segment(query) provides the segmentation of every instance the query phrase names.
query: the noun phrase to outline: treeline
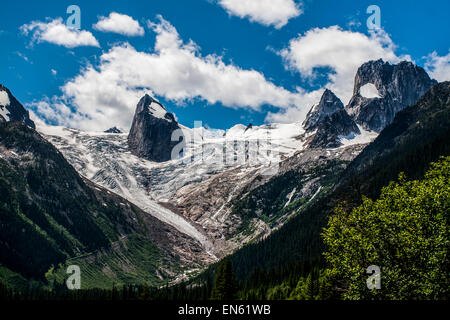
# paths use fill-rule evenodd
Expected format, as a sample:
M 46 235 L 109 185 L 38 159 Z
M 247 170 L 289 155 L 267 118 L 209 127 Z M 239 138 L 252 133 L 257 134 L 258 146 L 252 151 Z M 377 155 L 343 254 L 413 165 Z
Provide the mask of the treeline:
M 89 289 L 69 290 L 64 283 L 56 283 L 46 286 L 31 281 L 29 286 L 20 289 L 11 287 L 0 281 L 0 300 L 42 301 L 49 300 L 89 300 L 112 301 L 150 300 L 163 301 L 228 300 L 236 299 L 236 300 L 297 299 L 325 298 L 331 296 L 331 290 L 325 294 L 324 289 L 326 288 L 322 279 L 323 270 L 317 265 L 309 263 L 302 263 L 287 265 L 282 265 L 269 271 L 256 269 L 247 280 L 243 281 L 236 279 L 234 268 L 230 259 L 224 259 L 218 265 L 218 272 L 204 275 L 201 281 L 187 282 L 169 286 L 157 287 L 142 285 L 133 285 L 115 286 L 111 289 Z
M 43 286 L 36 287 L 30 286 L 29 288 L 21 289 L 13 288 L 0 281 L 0 300 L 5 301 L 52 301 L 56 300 L 69 301 L 117 301 L 146 300 L 174 301 L 191 300 L 209 300 L 211 292 L 211 287 L 207 284 L 200 286 L 189 286 L 182 284 L 158 288 L 145 285 L 126 285 L 109 289 L 87 289 L 69 290 L 65 284 L 53 284 L 53 288 L 49 289 Z

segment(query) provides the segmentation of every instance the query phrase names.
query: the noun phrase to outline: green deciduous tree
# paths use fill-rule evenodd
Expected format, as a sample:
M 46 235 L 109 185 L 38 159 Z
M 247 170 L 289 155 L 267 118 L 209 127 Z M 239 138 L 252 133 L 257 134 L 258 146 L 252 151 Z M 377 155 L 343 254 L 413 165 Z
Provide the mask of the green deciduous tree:
M 398 182 L 391 182 L 387 187 L 383 188 L 379 199 L 375 201 L 365 198 L 360 206 L 350 211 L 337 207 L 322 235 L 327 247 L 325 257 L 330 267 L 329 272 L 336 286 L 343 291 L 343 298 L 350 299 L 448 299 L 450 283 L 450 263 L 449 258 L 450 236 L 449 230 L 450 208 L 450 157 L 446 157 L 431 165 L 423 180 L 407 181 L 404 174 L 400 174 Z M 368 290 L 366 280 L 370 275 L 365 272 L 370 265 L 380 266 L 381 272 L 381 289 Z

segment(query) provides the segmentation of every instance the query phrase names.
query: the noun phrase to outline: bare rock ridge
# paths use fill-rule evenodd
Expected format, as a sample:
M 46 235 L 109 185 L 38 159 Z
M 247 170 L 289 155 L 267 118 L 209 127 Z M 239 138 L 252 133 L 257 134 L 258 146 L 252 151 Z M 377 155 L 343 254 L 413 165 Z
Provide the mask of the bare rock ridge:
M 396 113 L 413 104 L 437 82 L 432 80 L 424 70 L 410 62 L 405 61 L 392 65 L 380 59 L 379 60 L 366 62 L 358 68 L 355 78 L 353 96 L 346 107 L 329 89 L 325 90 L 319 103 L 313 106 L 307 115 L 303 124 L 307 146 L 311 148 L 335 148 L 342 145 L 341 138 L 361 134 L 360 128 L 378 133 L 393 122 Z
M 396 65 L 392 65 L 380 59 L 379 60 L 367 62 L 360 66 L 355 77 L 354 90 L 353 95 L 349 103 L 345 108 L 354 121 L 365 129 L 379 132 L 393 121 L 395 114 L 415 102 L 436 83 L 436 80 L 432 80 L 422 67 L 417 66 L 410 62 L 404 61 Z M 364 95 L 363 89 L 367 86 L 372 86 L 373 90 L 378 91 L 373 95 L 368 97 Z
M 32 128 L 35 128 L 35 123 L 29 118 L 29 113 L 17 99 L 13 96 L 8 88 L 0 84 L 0 122 L 17 121 L 22 122 Z
M 309 111 L 303 124 L 305 131 L 309 136 L 307 143 L 310 148 L 335 148 L 341 146 L 340 137 L 361 133 L 356 124 L 347 113 L 341 100 L 331 91 L 326 89 L 323 94 L 319 103 L 313 106 L 310 111 Z
M 173 114 L 167 112 L 165 108 L 158 101 L 146 94 L 138 103 L 128 138 L 128 143 L 131 153 L 139 157 L 158 162 L 162 162 L 170 160 L 173 147 L 179 142 L 170 140 L 173 132 L 180 128 Z
M 112 127 L 104 131 L 106 133 L 114 133 L 119 134 L 117 133 L 122 133 L 122 131 L 115 126 L 113 127 Z

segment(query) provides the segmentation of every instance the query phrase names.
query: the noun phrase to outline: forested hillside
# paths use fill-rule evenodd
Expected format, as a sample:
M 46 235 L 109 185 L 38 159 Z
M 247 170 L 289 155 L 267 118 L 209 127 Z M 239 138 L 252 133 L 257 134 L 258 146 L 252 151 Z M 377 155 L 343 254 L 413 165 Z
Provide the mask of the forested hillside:
M 373 143 L 368 146 L 348 167 L 339 180 L 340 182 L 328 193 L 300 212 L 285 225 L 266 239 L 260 242 L 246 246 L 230 256 L 238 279 L 246 281 L 256 287 L 265 287 L 273 283 L 287 281 L 295 282 L 300 277 L 307 278 L 311 270 L 317 270 L 312 274 L 318 278 L 318 269 L 325 266 L 322 255 L 324 245 L 321 239 L 321 233 L 334 209 L 340 204 L 346 211 L 361 205 L 363 194 L 374 199 L 378 197 L 382 187 L 397 179 L 400 172 L 405 172 L 408 179 L 421 178 L 432 161 L 437 161 L 440 156 L 450 155 L 450 85 L 450 81 L 435 85 L 415 104 L 398 113 L 392 124 L 384 129 Z M 204 276 L 211 278 L 209 274 L 214 272 L 214 266 Z
M 48 281 L 64 282 L 66 277 L 66 264 L 76 264 L 84 267 L 82 288 L 94 287 L 111 288 L 114 284 L 131 283 L 163 284 L 168 281 L 173 271 L 182 268 L 185 261 L 183 256 L 173 253 L 174 243 L 177 247 L 184 248 L 180 252 L 192 250 L 199 246 L 196 242 L 144 212 L 124 199 L 82 178 L 67 162 L 58 150 L 44 139 L 33 129 L 19 122 L 0 123 L 0 148 L 1 152 L 0 165 L 0 278 L 13 285 L 22 284 L 30 279 L 36 280 L 38 284 L 46 285 Z
M 264 240 L 243 247 L 224 261 L 210 267 L 203 274 L 191 281 L 168 287 L 159 288 L 142 284 L 110 290 L 83 290 L 74 294 L 57 283 L 53 292 L 38 290 L 19 291 L 3 286 L 0 291 L 9 298 L 47 298 L 88 299 L 93 296 L 106 299 L 207 299 L 221 295 L 217 288 L 217 283 L 234 297 L 242 299 L 323 299 L 338 298 L 359 299 L 448 298 L 448 269 L 449 179 L 448 175 L 450 148 L 450 82 L 435 84 L 418 102 L 398 113 L 393 123 L 382 131 L 376 140 L 363 150 L 337 179 L 337 183 L 329 191 L 318 196 L 307 206 L 300 206 L 297 213 L 282 227 Z M 63 246 L 70 241 L 82 253 L 113 243 L 122 236 L 129 234 L 126 238 L 139 240 L 141 224 L 135 224 L 128 219 L 132 213 L 139 220 L 138 210 L 130 205 L 131 212 L 124 215 L 117 208 L 122 200 L 105 215 L 100 194 L 96 194 L 79 176 L 74 176 L 71 168 L 58 153 L 38 137 L 29 140 L 37 133 L 16 123 L 1 126 L 1 147 L 8 150 L 0 160 L 3 178 L 13 175 L 16 179 L 2 179 L 2 192 L 8 197 L 2 203 L 3 216 L 11 220 L 1 222 L 5 232 L 1 235 L 3 257 L 10 257 L 8 268 L 29 278 L 35 272 L 31 265 L 22 270 L 14 265 L 14 259 L 24 259 L 20 252 L 12 250 L 5 226 L 10 222 L 29 232 L 30 236 L 16 238 L 21 248 L 32 246 L 36 252 L 27 252 L 32 256 L 43 247 L 51 253 L 43 262 L 34 257 L 33 264 L 42 267 L 36 277 L 42 276 L 43 271 L 75 255 Z M 93 230 L 87 234 L 71 231 L 73 226 L 65 220 L 72 212 L 59 216 L 49 209 L 51 201 L 64 201 L 65 197 L 81 197 L 81 203 L 74 201 L 68 208 L 85 215 L 86 225 Z M 367 262 L 387 267 L 385 285 L 390 291 L 367 293 L 359 280 L 355 286 L 352 281 L 363 278 Z M 129 251 L 133 247 L 139 252 L 148 252 L 153 258 L 143 257 L 139 261 L 158 261 L 158 251 L 126 245 Z M 375 236 L 381 234 L 379 242 L 366 241 L 364 245 L 355 248 L 355 240 L 371 235 Z M 32 183 L 35 175 L 48 175 L 48 184 L 37 186 Z M 45 157 L 40 153 L 43 162 L 33 163 L 33 155 L 44 150 L 53 155 Z M 156 266 L 153 262 L 140 268 L 154 275 Z M 34 203 L 41 218 L 35 216 L 26 208 Z M 51 168 L 56 165 L 68 166 L 57 170 L 63 174 L 56 176 Z M 226 279 L 236 279 L 236 287 L 220 282 Z M 17 275 L 3 268 L 3 274 L 16 279 Z M 414 273 L 424 275 L 426 282 L 414 277 Z M 72 185 L 65 185 L 64 177 L 71 177 Z M 279 183 L 270 183 L 266 187 L 279 188 Z M 290 173 L 285 178 L 297 179 L 298 175 Z M 283 185 L 295 185 L 295 181 L 283 181 Z M 399 238 L 397 242 L 386 245 L 390 240 Z M 372 250 L 379 245 L 385 251 Z M 118 265 L 114 258 L 109 265 Z M 270 194 L 270 190 L 262 189 L 264 194 Z M 30 240 L 41 245 L 33 247 Z M 222 270 L 215 278 L 217 267 Z M 14 186 L 5 185 L 15 180 Z M 361 225 L 355 230 L 355 221 Z M 380 259 L 367 259 L 371 255 Z

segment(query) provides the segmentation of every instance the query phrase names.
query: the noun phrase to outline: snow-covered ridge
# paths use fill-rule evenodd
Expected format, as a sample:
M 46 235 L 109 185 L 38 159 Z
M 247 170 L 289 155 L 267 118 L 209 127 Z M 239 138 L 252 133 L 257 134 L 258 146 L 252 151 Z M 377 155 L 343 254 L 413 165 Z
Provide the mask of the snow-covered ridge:
M 126 133 L 85 132 L 78 130 L 52 126 L 38 126 L 37 130 L 62 152 L 65 157 L 82 176 L 122 196 L 150 214 L 200 242 L 208 253 L 214 256 L 216 247 L 214 238 L 210 235 L 201 221 L 196 222 L 176 211 L 171 209 L 170 205 L 176 205 L 177 193 L 188 186 L 203 182 L 222 173 L 231 172 L 234 177 L 238 172 L 243 178 L 239 178 L 239 183 L 245 183 L 257 174 L 265 174 L 270 166 L 277 165 L 284 159 L 305 148 L 303 140 L 298 137 L 305 132 L 299 122 L 289 124 L 272 124 L 257 126 L 236 125 L 228 130 L 213 130 L 202 127 L 194 129 L 180 126 L 184 132 L 197 137 L 192 143 L 187 145 L 184 157 L 164 162 L 153 162 L 133 155 L 129 150 Z M 264 152 L 276 153 L 280 157 L 273 157 L 269 159 L 270 164 L 249 162 L 223 161 L 225 153 L 226 158 L 239 158 L 240 149 L 228 148 L 240 142 L 244 145 L 250 141 L 263 141 L 265 140 L 271 143 L 260 145 Z M 209 230 L 214 229 L 209 226 L 222 226 L 227 213 L 217 215 L 213 211 L 208 219 Z M 342 141 L 347 145 L 362 141 L 355 138 Z M 226 198 L 230 198 L 230 194 L 222 194 Z M 231 179 L 230 184 L 237 182 Z M 185 161 L 188 157 L 193 160 Z
M 10 113 L 8 109 L 6 108 L 10 103 L 9 97 L 6 91 L 1 90 L 0 93 L 0 116 L 7 121 L 10 121 Z
M 378 135 L 378 133 L 374 131 L 365 130 L 361 125 L 357 125 L 361 133 L 357 135 L 353 133 L 348 136 L 342 136 L 340 137 L 340 141 L 343 145 L 340 147 L 345 147 L 356 144 L 367 144 L 373 141 Z
M 155 100 L 149 105 L 149 111 L 154 117 L 170 121 L 172 120 L 166 118 L 165 116 L 168 112 L 165 109 L 160 103 Z
M 38 126 L 37 130 L 42 134 L 62 152 L 67 159 L 81 175 L 93 181 L 122 196 L 158 219 L 173 226 L 178 230 L 199 241 L 207 250 L 211 249 L 212 245 L 205 235 L 200 232 L 190 223 L 182 217 L 159 205 L 155 195 L 150 192 L 147 176 L 158 164 L 137 157 L 128 152 L 127 141 L 127 134 L 110 134 L 102 132 L 83 132 L 78 130 L 52 126 Z
M 10 122 L 10 114 L 9 110 L 5 107 L 0 105 L 0 116 L 8 122 L 9 120 Z
M 273 139 L 273 147 L 278 149 L 281 155 L 289 156 L 302 147 L 302 142 L 295 138 L 301 130 L 300 124 L 277 124 L 254 127 L 245 131 L 245 126 L 236 126 L 227 131 L 201 128 L 191 129 L 183 126 L 182 129 L 195 135 L 201 132 L 202 138 L 187 147 L 186 156 L 202 152 L 202 157 L 194 157 L 194 161 L 187 163 L 181 159 L 177 159 L 159 163 L 146 160 L 135 156 L 130 153 L 127 142 L 127 133 L 113 134 L 101 132 L 85 132 L 78 130 L 52 126 L 38 126 L 37 130 L 58 148 L 79 173 L 88 179 L 122 196 L 162 221 L 172 225 L 180 231 L 198 240 L 208 251 L 212 250 L 213 245 L 201 228 L 190 220 L 162 206 L 160 202 L 167 202 L 183 187 L 193 183 L 204 181 L 214 175 L 241 166 L 243 171 L 259 170 L 261 165 L 242 164 L 237 162 L 227 162 L 213 161 L 221 158 L 216 155 L 223 151 L 223 144 L 237 140 L 244 141 L 251 139 Z

